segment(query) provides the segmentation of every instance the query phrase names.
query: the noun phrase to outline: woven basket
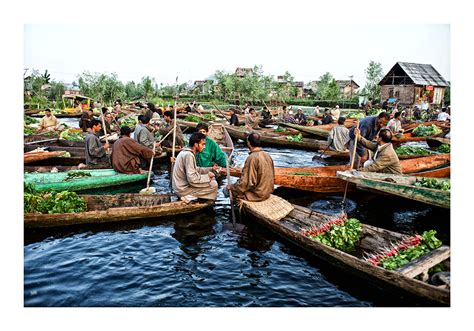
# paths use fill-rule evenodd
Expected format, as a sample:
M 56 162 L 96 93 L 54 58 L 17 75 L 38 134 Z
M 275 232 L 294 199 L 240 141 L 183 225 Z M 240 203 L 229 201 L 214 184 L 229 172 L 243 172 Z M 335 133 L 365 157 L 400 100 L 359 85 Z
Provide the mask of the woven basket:
M 278 221 L 282 219 L 290 213 L 294 208 L 292 204 L 285 200 L 279 197 L 274 195 L 270 195 L 268 199 L 263 201 L 255 202 L 244 200 L 240 200 L 240 204 L 245 205 L 245 207 L 249 209 L 258 215 L 264 218 L 269 219 L 273 221 Z

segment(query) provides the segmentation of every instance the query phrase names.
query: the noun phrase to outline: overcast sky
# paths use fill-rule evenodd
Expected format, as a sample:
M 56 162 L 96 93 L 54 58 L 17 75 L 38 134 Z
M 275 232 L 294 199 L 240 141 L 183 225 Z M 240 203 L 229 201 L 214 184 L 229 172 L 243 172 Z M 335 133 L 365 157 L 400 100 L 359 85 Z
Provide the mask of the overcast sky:
M 121 81 L 140 81 L 143 76 L 154 77 L 157 82 L 173 83 L 178 75 L 180 82 L 199 80 L 207 78 L 217 70 L 234 71 L 236 67 L 251 67 L 262 64 L 265 74 L 277 76 L 287 70 L 298 80 L 306 82 L 317 79 L 326 72 L 330 72 L 336 79 L 348 79 L 350 75 L 361 87 L 365 82 L 365 70 L 371 60 L 381 63 L 385 74 L 397 61 L 432 64 L 446 80 L 450 80 L 450 26 L 446 24 L 371 24 L 360 25 L 339 23 L 327 24 L 292 24 L 220 23 L 188 24 L 184 21 L 174 25 L 138 25 L 131 22 L 125 25 L 68 25 L 24 24 L 24 68 L 43 70 L 48 69 L 53 79 L 69 83 L 75 80 L 78 74 L 87 71 L 94 73 L 116 73 Z

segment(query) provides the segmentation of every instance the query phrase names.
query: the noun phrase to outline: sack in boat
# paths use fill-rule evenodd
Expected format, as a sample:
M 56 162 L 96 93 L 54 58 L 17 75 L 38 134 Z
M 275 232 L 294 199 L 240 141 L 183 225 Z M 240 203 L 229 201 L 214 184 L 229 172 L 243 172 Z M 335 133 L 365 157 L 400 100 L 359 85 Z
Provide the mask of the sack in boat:
M 244 205 L 255 213 L 273 221 L 279 221 L 290 213 L 294 208 L 292 204 L 285 200 L 279 197 L 271 194 L 267 200 L 256 202 L 244 200 L 240 200 L 240 204 Z

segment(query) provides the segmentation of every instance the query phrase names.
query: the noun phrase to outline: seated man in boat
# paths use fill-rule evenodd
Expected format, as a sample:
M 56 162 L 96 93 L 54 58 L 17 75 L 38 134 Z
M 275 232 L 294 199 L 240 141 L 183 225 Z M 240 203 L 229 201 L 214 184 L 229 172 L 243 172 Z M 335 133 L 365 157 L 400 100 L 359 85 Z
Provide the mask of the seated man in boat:
M 231 116 L 229 121 L 231 126 L 239 126 L 239 122 L 238 117 L 236 113 L 236 109 L 234 108 L 230 108 L 229 111 L 231 112 Z
M 206 136 L 205 141 L 206 148 L 201 152 L 196 152 L 196 163 L 198 167 L 211 167 L 215 164 L 221 167 L 226 167 L 226 155 L 215 141 L 208 136 L 209 128 L 206 123 L 200 122 L 196 127 L 196 131 L 200 132 Z
M 152 149 L 139 144 L 134 139 L 130 138 L 131 130 L 129 126 L 122 126 L 120 130 L 121 137 L 113 144 L 111 157 L 111 161 L 113 169 L 118 172 L 128 174 L 140 174 L 148 171 L 140 169 L 140 158 L 148 160 L 152 158 L 155 154 Z
M 142 126 L 137 137 L 135 134 L 135 140 L 140 144 L 152 150 L 155 143 L 155 154 L 158 155 L 162 153 L 162 151 L 159 143 L 155 141 L 154 131 L 155 129 L 150 122 L 150 118 L 142 114 L 141 120 Z M 148 160 L 141 159 L 141 165 L 142 169 L 147 168 L 149 164 Z
M 365 147 L 374 152 L 374 158 L 365 162 L 363 168 L 359 169 L 359 171 L 366 172 L 372 172 L 396 174 L 402 174 L 400 162 L 391 142 L 392 138 L 392 132 L 388 129 L 381 129 L 377 136 L 376 142 L 373 142 L 365 138 L 361 135 L 360 129 L 355 128 L 355 132 L 359 138 L 359 142 Z
M 60 130 L 60 121 L 52 114 L 50 109 L 45 109 L 45 115 L 41 120 L 39 124 L 39 126 L 37 130 L 37 133 L 46 132 L 56 131 Z
M 109 148 L 109 143 L 101 144 L 99 137 L 99 133 L 102 129 L 102 125 L 100 121 L 96 119 L 92 119 L 90 123 L 90 129 L 87 133 L 85 139 L 85 159 L 87 167 L 99 167 L 110 166 L 109 158 L 106 152 Z
M 330 110 L 330 114 L 332 118 L 332 121 L 337 121 L 337 120 L 340 116 L 340 112 L 339 105 L 336 105 L 335 108 Z
M 211 170 L 217 170 L 217 166 L 211 167 L 198 167 L 196 164 L 196 154 L 203 151 L 206 147 L 206 136 L 200 132 L 196 132 L 191 135 L 189 142 L 189 146 L 183 149 L 177 156 L 172 175 L 172 186 L 175 193 L 183 200 L 188 201 L 194 198 L 199 198 L 215 200 L 217 196 L 218 185 L 215 179 L 215 175 Z
M 166 111 L 163 115 L 164 119 L 168 126 L 159 128 L 159 131 L 162 136 L 165 136 L 169 131 L 173 129 L 174 125 L 174 120 L 173 118 L 174 114 L 170 111 Z M 176 128 L 176 139 L 175 143 L 179 148 L 184 147 L 185 144 L 184 137 L 179 125 L 177 123 Z M 173 142 L 173 134 L 171 134 L 162 142 L 162 146 L 170 148 L 172 148 Z
M 260 129 L 259 124 L 259 120 L 258 115 L 255 110 L 254 108 L 249 108 L 249 113 L 245 115 L 245 124 L 248 130 L 256 130 Z
M 392 133 L 397 138 L 402 138 L 404 130 L 402 128 L 401 119 L 400 121 L 401 116 L 401 112 L 395 112 L 394 117 L 388 122 L 387 127 Z
M 258 133 L 254 132 L 247 135 L 247 145 L 250 151 L 243 168 L 241 177 L 236 183 L 227 185 L 227 189 L 232 191 L 234 197 L 238 199 L 242 199 L 250 201 L 262 201 L 268 199 L 274 190 L 274 164 L 270 155 L 262 150 L 260 146 L 260 137 Z
M 82 130 L 83 132 L 87 132 L 90 127 L 90 123 L 93 118 L 93 110 L 91 109 L 89 109 L 84 111 L 79 121 L 79 126 Z
M 336 151 L 346 151 L 348 146 L 349 138 L 349 130 L 344 126 L 345 121 L 345 117 L 339 117 L 337 126 L 333 127 L 329 133 L 327 141 L 329 149 Z
M 271 124 L 272 121 L 271 120 L 272 116 L 270 112 L 266 106 L 264 106 L 262 112 L 261 111 L 262 119 L 262 123 L 263 125 L 267 125 Z
M 370 116 L 366 117 L 360 121 L 359 128 L 360 135 L 367 140 L 371 141 L 374 139 L 381 128 L 387 125 L 387 124 L 390 119 L 390 115 L 386 112 L 382 112 L 375 116 Z M 360 164 L 361 158 L 367 158 L 367 152 L 365 148 L 361 144 L 357 144 L 356 152 L 354 159 L 354 168 L 357 169 Z M 354 147 L 355 133 L 356 125 L 349 130 L 349 136 L 350 164 L 352 164 L 352 152 Z
M 294 117 L 296 124 L 305 125 L 306 125 L 307 118 L 305 114 L 302 112 L 302 108 L 298 108 L 297 110 L 297 114 Z

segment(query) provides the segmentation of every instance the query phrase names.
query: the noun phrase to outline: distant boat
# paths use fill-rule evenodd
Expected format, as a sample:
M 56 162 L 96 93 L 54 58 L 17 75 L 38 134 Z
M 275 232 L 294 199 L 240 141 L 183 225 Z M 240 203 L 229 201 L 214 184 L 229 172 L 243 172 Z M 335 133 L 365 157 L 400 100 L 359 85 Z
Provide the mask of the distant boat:
M 24 184 L 33 184 L 34 188 L 40 191 L 49 191 L 47 190 L 60 191 L 66 190 L 73 191 L 78 191 L 126 184 L 141 181 L 147 179 L 148 173 L 138 174 L 127 174 L 119 173 L 111 169 L 101 169 L 97 170 L 73 170 L 65 172 L 31 173 L 24 173 Z M 77 173 L 88 174 L 91 176 L 87 176 L 71 178 L 69 177 L 79 174 Z
M 401 175 L 384 174 L 380 173 L 364 172 L 353 173 L 346 171 L 342 172 L 338 170 L 337 177 L 365 188 L 403 197 L 409 199 L 429 204 L 445 208 L 450 208 L 450 191 L 416 186 L 413 185 L 424 177 L 420 177 Z M 449 179 L 437 178 L 436 181 L 440 182 L 449 181 Z

